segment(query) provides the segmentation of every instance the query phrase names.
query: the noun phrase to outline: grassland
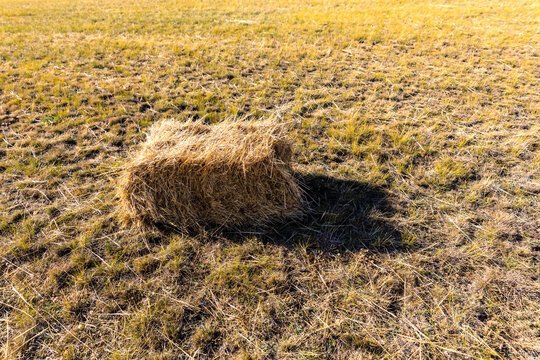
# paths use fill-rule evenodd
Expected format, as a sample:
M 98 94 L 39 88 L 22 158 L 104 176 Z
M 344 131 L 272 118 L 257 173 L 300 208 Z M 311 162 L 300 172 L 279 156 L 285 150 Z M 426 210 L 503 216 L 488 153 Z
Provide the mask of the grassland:
M 540 357 L 540 115 L 539 5 L 535 0 L 489 1 L 347 1 L 335 0 L 121 1 L 0 0 L 0 349 L 4 358 L 127 359 L 536 359 Z M 114 178 L 151 123 L 162 118 L 220 120 L 230 117 L 253 120 L 274 117 L 286 123 L 296 144 L 297 173 L 309 189 L 312 212 L 301 221 L 252 232 L 211 231 L 191 236 L 164 232 L 140 232 L 117 225 Z

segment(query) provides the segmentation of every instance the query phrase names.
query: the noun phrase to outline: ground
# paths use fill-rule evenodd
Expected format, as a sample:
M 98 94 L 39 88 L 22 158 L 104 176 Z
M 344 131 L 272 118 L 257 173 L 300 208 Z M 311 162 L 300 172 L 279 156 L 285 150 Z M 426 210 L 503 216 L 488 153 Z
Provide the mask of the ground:
M 6 359 L 381 359 L 536 359 L 540 357 L 540 173 L 539 4 L 533 0 L 491 1 L 323 0 L 128 1 L 0 0 L 0 350 Z M 211 124 L 231 116 L 241 121 L 274 118 L 286 125 L 295 144 L 295 171 L 307 190 L 309 210 L 303 219 L 254 232 L 210 230 L 186 235 L 163 230 L 143 231 L 119 225 L 115 180 L 152 123 L 161 118 L 200 119 Z

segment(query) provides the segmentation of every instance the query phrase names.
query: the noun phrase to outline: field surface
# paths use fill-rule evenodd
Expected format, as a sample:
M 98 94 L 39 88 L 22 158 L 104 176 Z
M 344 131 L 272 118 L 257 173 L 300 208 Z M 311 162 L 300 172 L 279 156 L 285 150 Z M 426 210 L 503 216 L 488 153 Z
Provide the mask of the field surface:
M 540 359 L 540 7 L 538 1 L 274 0 L 203 1 L 0 0 L 0 357 L 10 359 Z M 295 144 L 296 174 L 307 189 L 310 211 L 303 219 L 265 229 L 234 231 L 215 229 L 187 236 L 164 230 L 143 232 L 119 226 L 115 180 L 152 123 L 162 118 L 216 122 L 232 117 L 241 121 L 274 118 L 286 125 Z

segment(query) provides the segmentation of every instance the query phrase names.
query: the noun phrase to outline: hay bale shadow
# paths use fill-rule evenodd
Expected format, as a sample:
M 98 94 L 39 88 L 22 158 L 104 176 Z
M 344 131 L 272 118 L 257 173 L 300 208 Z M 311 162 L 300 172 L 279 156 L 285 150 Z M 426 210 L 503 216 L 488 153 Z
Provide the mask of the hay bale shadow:
M 384 219 L 392 217 L 395 211 L 390 202 L 384 189 L 364 182 L 345 180 L 319 175 L 306 175 L 294 174 L 306 190 L 307 210 L 303 217 L 282 223 L 276 223 L 264 228 L 227 229 L 220 231 L 219 235 L 235 241 L 244 239 L 248 236 L 256 236 L 263 241 L 290 247 L 297 246 L 300 242 L 327 252 L 338 251 L 344 249 L 352 251 L 363 249 L 385 252 L 390 252 L 402 249 L 401 233 Z
M 322 175 L 305 174 L 295 173 L 294 175 L 305 190 L 307 202 L 304 215 L 300 218 L 274 223 L 264 227 L 246 226 L 239 228 L 207 227 L 188 230 L 188 236 L 203 237 L 205 241 L 215 241 L 226 240 L 240 243 L 251 237 L 256 237 L 264 242 L 283 246 L 292 249 L 300 244 L 307 245 L 309 249 L 332 253 L 344 250 L 355 251 L 366 249 L 376 252 L 391 252 L 403 250 L 401 233 L 385 219 L 391 218 L 396 211 L 389 200 L 387 192 L 382 188 L 366 182 L 340 179 Z M 156 224 L 156 229 L 163 237 L 174 233 L 186 233 L 179 229 L 163 224 Z

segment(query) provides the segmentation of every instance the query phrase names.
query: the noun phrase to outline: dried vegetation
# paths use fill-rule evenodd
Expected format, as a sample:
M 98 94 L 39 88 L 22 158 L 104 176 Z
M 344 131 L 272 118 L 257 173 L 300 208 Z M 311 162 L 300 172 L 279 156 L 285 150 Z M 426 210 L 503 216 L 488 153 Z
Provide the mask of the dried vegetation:
M 0 357 L 11 359 L 382 359 L 535 359 L 540 357 L 540 230 L 540 107 L 538 54 L 540 9 L 535 1 L 450 0 L 384 1 L 358 0 L 186 0 L 142 1 L 0 0 Z M 260 121 L 272 117 L 286 125 L 295 149 L 296 175 L 307 185 L 307 206 L 314 210 L 301 219 L 250 232 L 202 232 L 193 236 L 119 228 L 114 212 L 117 206 L 115 179 L 153 123 L 165 118 L 214 124 L 230 118 Z
M 127 164 L 119 181 L 119 193 L 122 204 L 121 213 L 126 222 L 136 222 L 140 225 L 166 224 L 181 230 L 186 230 L 207 225 L 226 227 L 239 226 L 259 226 L 278 222 L 301 214 L 302 192 L 293 175 L 291 164 L 292 146 L 282 126 L 271 122 L 236 122 L 229 120 L 210 126 L 198 122 L 182 123 L 172 120 L 156 122 L 151 128 L 148 138 L 133 160 Z

